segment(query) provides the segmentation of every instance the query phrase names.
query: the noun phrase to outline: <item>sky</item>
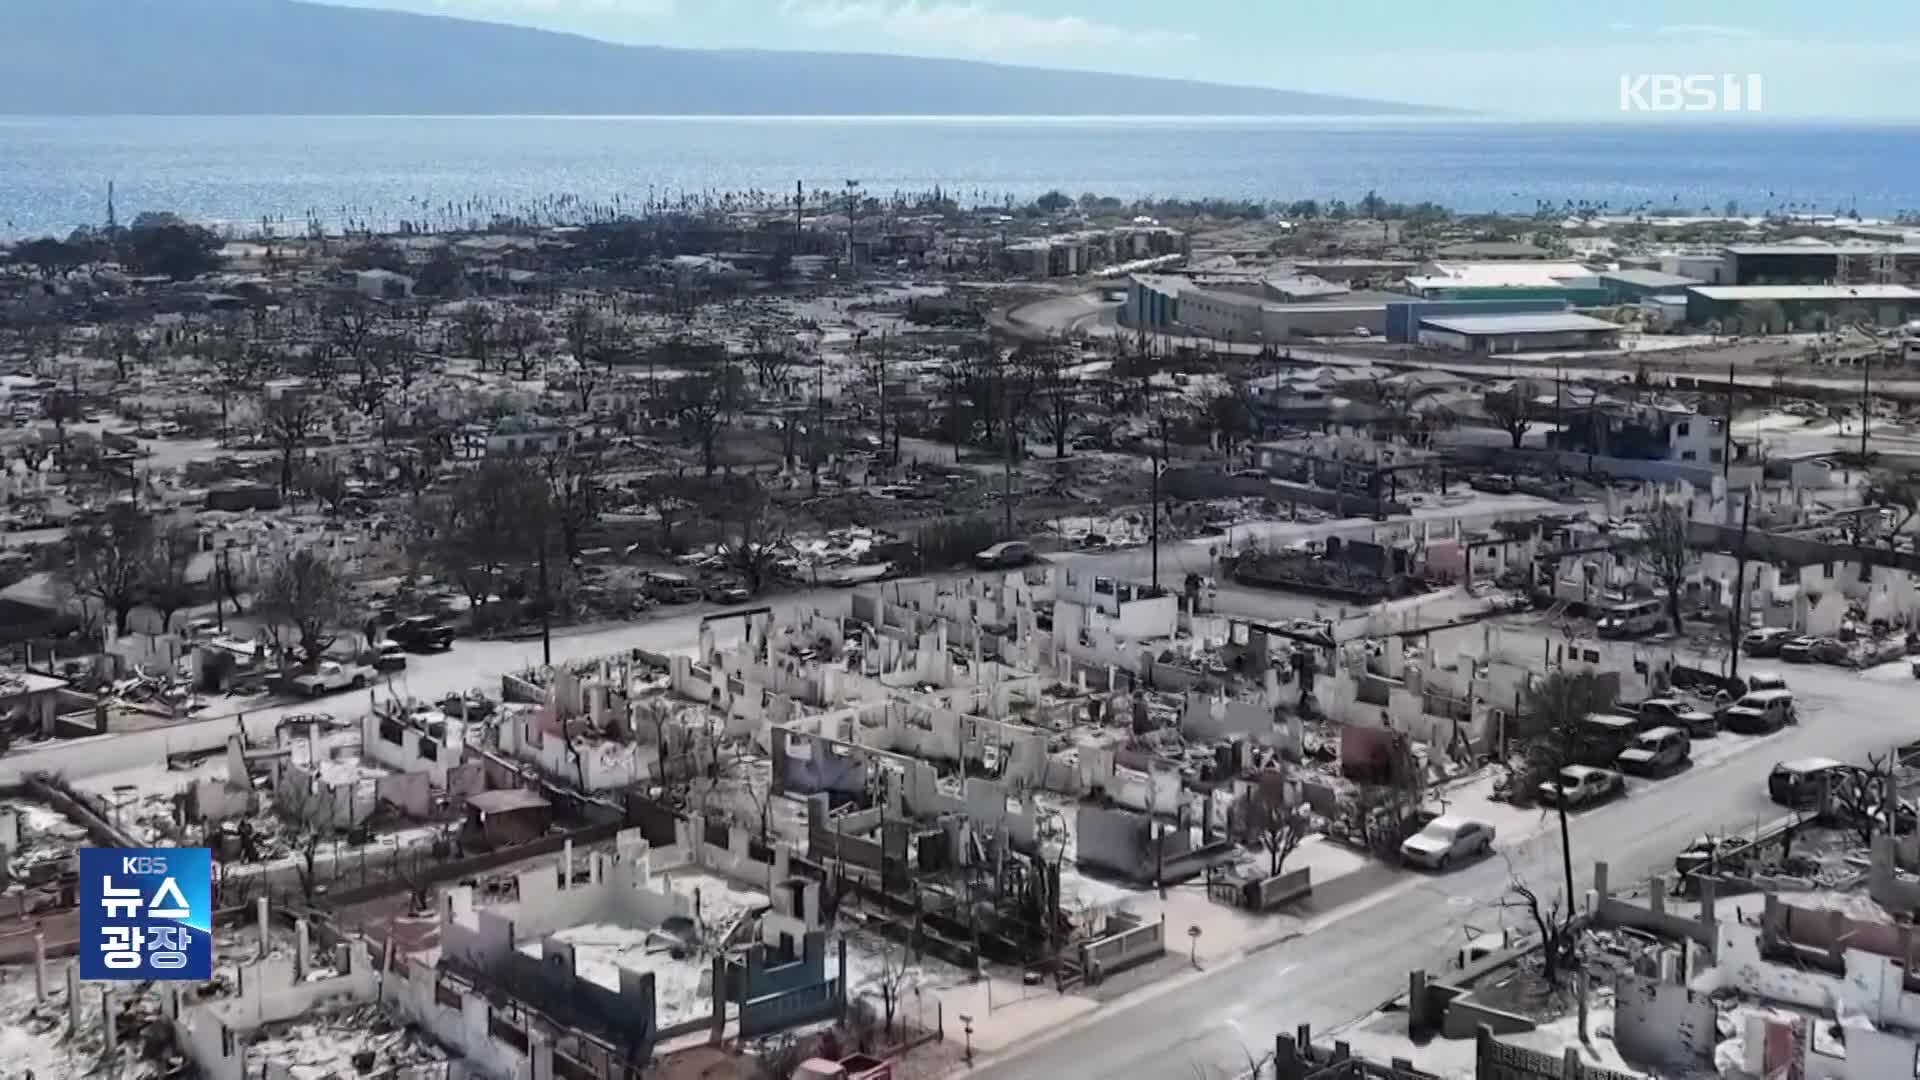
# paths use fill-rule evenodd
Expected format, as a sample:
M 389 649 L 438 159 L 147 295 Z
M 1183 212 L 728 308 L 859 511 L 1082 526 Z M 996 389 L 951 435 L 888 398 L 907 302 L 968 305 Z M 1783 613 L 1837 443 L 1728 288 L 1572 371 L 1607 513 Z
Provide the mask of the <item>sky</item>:
M 1760 75 L 1762 117 L 1884 120 L 1920 118 L 1920 79 L 1910 73 L 1920 40 L 1920 4 L 1909 0 L 1740 0 L 1624 0 L 1575 4 L 1552 0 L 1274 0 L 1088 0 L 332 0 L 341 3 L 520 24 L 630 44 L 896 53 L 1197 79 L 1448 106 L 1494 115 L 1539 118 L 1623 118 L 1621 77 L 1647 75 Z

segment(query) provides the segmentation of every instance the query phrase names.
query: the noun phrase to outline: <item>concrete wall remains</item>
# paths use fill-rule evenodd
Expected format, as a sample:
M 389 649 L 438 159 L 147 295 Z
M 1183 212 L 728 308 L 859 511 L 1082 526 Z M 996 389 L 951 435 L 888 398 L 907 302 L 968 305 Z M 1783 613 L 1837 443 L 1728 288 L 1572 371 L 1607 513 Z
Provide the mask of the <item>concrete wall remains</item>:
M 1718 1010 L 1711 998 L 1686 986 L 1637 975 L 1623 975 L 1615 985 L 1614 1039 L 1621 1052 L 1632 1060 L 1668 1068 L 1682 1069 L 1711 1060 L 1718 1038 L 1717 1026 Z
M 1616 925 L 1633 927 L 1680 941 L 1692 941 L 1700 946 L 1709 964 L 1717 958 L 1720 927 L 1714 908 L 1716 893 L 1711 879 L 1698 880 L 1700 915 L 1691 918 L 1666 910 L 1666 883 L 1663 877 L 1656 876 L 1649 880 L 1649 906 L 1644 908 L 1611 893 L 1607 863 L 1595 863 L 1593 885 L 1596 900 L 1592 916 L 1597 925 Z

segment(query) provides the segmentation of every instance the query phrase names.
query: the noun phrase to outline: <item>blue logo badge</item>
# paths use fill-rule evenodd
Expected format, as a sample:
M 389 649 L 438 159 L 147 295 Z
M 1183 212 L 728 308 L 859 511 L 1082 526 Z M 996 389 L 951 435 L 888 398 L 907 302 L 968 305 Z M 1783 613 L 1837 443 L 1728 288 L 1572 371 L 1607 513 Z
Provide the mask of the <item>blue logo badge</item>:
M 209 849 L 111 849 L 85 848 L 80 851 L 81 907 L 80 978 L 88 980 L 208 980 L 212 974 L 211 899 L 211 861 Z

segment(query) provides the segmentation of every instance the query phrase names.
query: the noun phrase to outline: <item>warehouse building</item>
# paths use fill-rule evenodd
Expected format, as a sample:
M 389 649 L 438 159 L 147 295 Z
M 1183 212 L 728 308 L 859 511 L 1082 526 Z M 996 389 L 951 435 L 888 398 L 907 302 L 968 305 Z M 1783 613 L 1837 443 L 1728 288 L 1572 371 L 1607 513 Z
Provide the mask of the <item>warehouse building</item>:
M 1427 317 L 1555 313 L 1569 310 L 1565 300 L 1550 299 L 1471 300 L 1459 301 L 1422 301 L 1402 299 L 1386 303 L 1383 332 L 1388 341 L 1411 344 L 1417 340 L 1421 321 Z
M 1839 250 L 1835 245 L 1821 242 L 1805 243 L 1786 242 L 1775 244 L 1755 244 L 1731 245 L 1725 249 L 1729 282 L 1736 286 L 1767 285 L 1822 285 L 1839 280 L 1840 262 Z
M 1583 306 L 1608 303 L 1608 294 L 1601 286 L 1596 272 L 1579 263 L 1542 261 L 1476 262 L 1435 261 L 1424 264 L 1405 280 L 1410 291 L 1421 298 L 1439 300 L 1552 299 Z
M 1298 273 L 1310 275 L 1331 281 L 1349 282 L 1368 280 L 1383 282 L 1398 281 L 1415 272 L 1419 264 L 1409 261 L 1361 258 L 1329 258 L 1294 262 L 1294 268 Z
M 1633 304 L 1657 296 L 1682 294 L 1689 287 L 1708 283 L 1704 280 L 1650 269 L 1623 269 L 1600 273 L 1599 280 L 1616 304 Z
M 1179 303 L 1181 294 L 1191 288 L 1185 278 L 1170 275 L 1136 274 L 1129 277 L 1128 296 L 1121 314 L 1121 321 L 1125 325 L 1152 331 L 1171 329 L 1179 320 Z
M 1658 264 L 1657 269 L 1666 274 L 1693 279 L 1699 283 L 1712 285 L 1732 283 L 1727 256 L 1723 250 L 1710 253 L 1694 251 L 1664 252 L 1657 257 Z
M 1770 244 L 1731 245 L 1724 250 L 1729 269 L 1728 282 L 1739 285 L 1838 284 L 1920 284 L 1920 244 L 1802 240 Z
M 1605 349 L 1617 345 L 1620 328 L 1611 322 L 1569 312 L 1443 316 L 1427 317 L 1420 321 L 1418 340 L 1421 346 L 1480 354 L 1501 354 L 1556 349 Z
M 1276 276 L 1266 278 L 1262 284 L 1267 297 L 1277 303 L 1327 303 L 1352 292 L 1350 285 L 1343 282 L 1334 282 L 1310 276 Z
M 1304 337 L 1381 336 L 1385 331 L 1387 305 L 1383 300 L 1366 298 L 1361 294 L 1355 294 L 1351 300 L 1321 303 L 1268 304 L 1262 310 L 1262 335 L 1265 340 L 1277 343 Z
M 1769 285 L 1697 286 L 1687 290 L 1687 321 L 1696 326 L 1714 324 L 1751 333 L 1778 333 L 1799 330 L 1818 330 L 1833 325 L 1866 322 L 1886 326 L 1900 325 L 1920 315 L 1920 290 L 1899 284 L 1866 284 L 1858 285 Z
M 1252 341 L 1260 336 L 1262 328 L 1262 310 L 1267 303 L 1261 297 L 1231 291 L 1191 288 L 1181 292 L 1178 316 L 1178 324 L 1200 335 L 1232 341 Z
M 1554 253 L 1545 248 L 1528 243 L 1513 241 L 1467 241 L 1443 245 L 1434 253 L 1442 261 L 1469 260 L 1504 261 L 1546 261 L 1554 258 Z
M 1127 299 L 1120 314 L 1124 325 L 1154 331 L 1191 334 L 1229 342 L 1282 342 L 1298 337 L 1384 334 L 1388 301 L 1401 298 L 1401 294 L 1339 290 L 1330 294 L 1327 302 L 1279 302 L 1245 292 L 1216 288 L 1204 288 L 1185 276 L 1137 274 L 1130 277 Z

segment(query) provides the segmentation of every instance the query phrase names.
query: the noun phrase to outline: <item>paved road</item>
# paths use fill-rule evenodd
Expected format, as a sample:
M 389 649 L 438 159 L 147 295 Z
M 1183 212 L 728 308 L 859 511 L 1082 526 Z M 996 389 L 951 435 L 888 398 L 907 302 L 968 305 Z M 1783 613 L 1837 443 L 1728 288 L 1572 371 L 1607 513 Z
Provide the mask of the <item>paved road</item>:
M 1322 1033 L 1357 1019 L 1404 989 L 1409 968 L 1441 971 L 1467 939 L 1466 926 L 1488 931 L 1502 925 L 1498 902 L 1513 872 L 1556 896 L 1561 875 L 1557 830 L 1546 829 L 1495 858 L 1444 876 L 1403 873 L 1383 891 L 1299 937 L 1234 963 L 1095 1013 L 1044 1041 L 981 1065 L 975 1072 L 992 1080 L 1054 1080 L 1066 1076 L 1234 1077 L 1271 1048 L 1273 1035 L 1306 1022 Z M 1780 816 L 1765 794 L 1765 775 L 1777 761 L 1816 754 L 1858 761 L 1920 734 L 1920 716 L 1908 706 L 1915 686 L 1903 663 L 1862 676 L 1830 668 L 1786 668 L 1806 716 L 1799 726 L 1753 742 L 1737 754 L 1662 782 L 1637 783 L 1627 798 L 1577 815 L 1571 824 L 1579 890 L 1588 888 L 1594 859 L 1609 861 L 1612 880 L 1622 886 L 1666 870 L 1684 844 L 1707 830 L 1748 827 Z

